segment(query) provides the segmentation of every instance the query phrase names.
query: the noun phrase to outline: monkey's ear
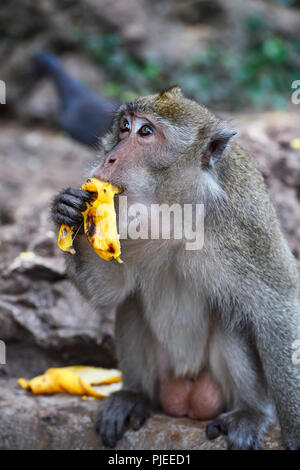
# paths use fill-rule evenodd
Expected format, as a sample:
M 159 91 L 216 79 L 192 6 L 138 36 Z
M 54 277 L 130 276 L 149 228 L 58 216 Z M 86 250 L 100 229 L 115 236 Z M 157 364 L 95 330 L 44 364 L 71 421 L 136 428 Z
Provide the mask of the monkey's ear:
M 214 134 L 213 134 L 210 140 L 208 145 L 202 156 L 202 167 L 207 168 L 212 167 L 221 159 L 226 148 L 230 140 L 233 136 L 237 134 L 237 131 L 231 130 L 223 130 Z
M 177 85 L 173 85 L 175 86 L 171 86 L 171 87 L 164 90 L 160 93 L 159 92 L 158 98 L 162 99 L 166 98 L 179 97 L 183 97 L 183 94 L 181 88 Z

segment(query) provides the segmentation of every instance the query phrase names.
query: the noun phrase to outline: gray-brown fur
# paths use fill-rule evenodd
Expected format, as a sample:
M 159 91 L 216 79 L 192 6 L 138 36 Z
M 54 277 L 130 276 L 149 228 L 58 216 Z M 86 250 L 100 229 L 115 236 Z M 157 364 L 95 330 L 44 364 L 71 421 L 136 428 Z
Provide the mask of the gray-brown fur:
M 157 344 L 163 345 L 168 354 L 170 364 L 176 376 L 194 376 L 207 367 L 221 388 L 226 399 L 226 412 L 208 424 L 207 434 L 212 439 L 222 432 L 228 433 L 229 448 L 258 448 L 264 432 L 274 415 L 274 405 L 281 424 L 284 441 L 288 448 L 300 448 L 300 367 L 292 363 L 292 343 L 298 338 L 300 323 L 299 275 L 293 258 L 281 233 L 274 209 L 267 193 L 262 176 L 251 156 L 232 141 L 230 129 L 204 107 L 184 98 L 177 87 L 160 94 L 138 99 L 134 104 L 122 106 L 117 114 L 112 131 L 103 141 L 103 149 L 99 159 L 99 168 L 103 167 L 106 158 L 118 145 L 119 121 L 124 112 L 151 115 L 164 131 L 165 144 L 148 151 L 160 152 L 161 160 L 155 163 L 154 156 L 146 168 L 143 159 L 136 165 L 115 172 L 113 183 L 132 188 L 133 197 L 144 203 L 204 203 L 206 211 L 204 248 L 199 251 L 186 251 L 180 240 L 121 240 L 123 266 L 99 259 L 82 235 L 75 240 L 76 256 L 66 256 L 70 277 L 83 295 L 98 309 L 118 307 L 116 341 L 125 388 L 129 393 L 138 392 L 151 399 L 153 405 L 158 406 L 159 366 Z M 101 413 L 101 436 L 108 445 L 114 445 L 124 432 L 132 407 L 126 408 L 123 394 L 118 406 L 117 396 L 106 400 Z M 140 419 L 149 415 L 142 401 Z M 219 154 L 211 143 L 219 139 Z M 204 167 L 201 160 L 205 154 L 209 156 Z M 62 215 L 58 218 L 53 208 L 54 219 L 60 223 Z

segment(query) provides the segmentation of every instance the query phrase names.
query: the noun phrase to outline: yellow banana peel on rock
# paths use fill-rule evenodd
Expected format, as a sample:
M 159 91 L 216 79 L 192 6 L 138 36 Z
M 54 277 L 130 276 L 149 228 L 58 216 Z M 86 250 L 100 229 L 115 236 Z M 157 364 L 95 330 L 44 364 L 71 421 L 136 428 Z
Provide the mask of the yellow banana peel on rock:
M 59 368 L 50 368 L 45 373 L 30 380 L 22 378 L 18 379 L 18 384 L 23 388 L 31 391 L 35 394 L 42 394 L 65 393 L 92 397 L 97 398 L 105 398 L 122 388 L 122 377 L 121 372 L 115 369 L 107 369 L 98 367 L 84 366 L 70 366 Z
M 116 215 L 114 205 L 114 196 L 123 190 L 106 182 L 103 182 L 95 178 L 90 178 L 81 187 L 81 189 L 92 193 L 92 201 L 87 203 L 87 209 L 83 212 L 84 224 L 84 230 L 86 237 L 97 254 L 102 258 L 108 261 L 115 259 L 122 264 L 120 257 L 121 251 L 118 232 L 117 232 Z M 73 241 L 76 235 L 73 230 L 73 228 L 63 224 L 60 228 L 58 239 L 58 247 L 64 251 L 74 254 Z

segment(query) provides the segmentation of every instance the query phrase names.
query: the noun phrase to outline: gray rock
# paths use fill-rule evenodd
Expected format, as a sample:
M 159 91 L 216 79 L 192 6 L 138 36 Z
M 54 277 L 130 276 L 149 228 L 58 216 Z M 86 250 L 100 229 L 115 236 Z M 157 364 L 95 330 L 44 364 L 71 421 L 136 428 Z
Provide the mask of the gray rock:
M 35 396 L 29 392 L 22 389 L 17 385 L 16 379 L 0 379 L 0 449 L 53 449 L 57 450 L 74 449 L 105 449 L 94 429 L 94 425 L 102 400 L 84 401 L 79 397 L 60 394 L 47 396 L 43 395 Z M 214 441 L 207 440 L 205 433 L 205 423 L 185 418 L 173 418 L 160 414 L 156 414 L 150 418 L 139 431 L 128 431 L 118 444 L 116 449 L 131 450 L 159 449 L 166 450 L 184 449 L 189 450 L 202 449 L 200 450 L 226 449 L 226 442 L 224 437 L 220 437 Z M 270 433 L 266 436 L 264 448 L 273 450 L 282 448 L 279 437 L 278 427 L 274 427 Z

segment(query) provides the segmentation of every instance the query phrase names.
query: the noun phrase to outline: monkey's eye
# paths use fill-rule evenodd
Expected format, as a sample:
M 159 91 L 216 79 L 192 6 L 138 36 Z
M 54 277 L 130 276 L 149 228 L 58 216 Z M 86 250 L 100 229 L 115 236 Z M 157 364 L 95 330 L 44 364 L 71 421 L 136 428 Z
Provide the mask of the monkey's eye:
M 125 132 L 129 132 L 130 130 L 130 124 L 127 119 L 124 119 L 120 126 L 120 132 L 124 133 Z
M 149 126 L 147 125 L 143 125 L 139 130 L 139 134 L 143 137 L 147 136 L 153 133 L 153 129 Z

